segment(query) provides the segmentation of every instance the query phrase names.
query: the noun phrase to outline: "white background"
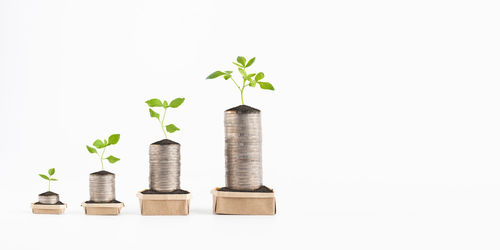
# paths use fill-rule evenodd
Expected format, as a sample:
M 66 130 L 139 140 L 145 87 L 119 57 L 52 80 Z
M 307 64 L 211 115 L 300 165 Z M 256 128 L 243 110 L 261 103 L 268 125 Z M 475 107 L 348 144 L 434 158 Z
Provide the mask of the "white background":
M 500 228 L 499 176 L 500 106 L 500 9 L 497 1 L 110 1 L 40 1 L 0 0 L 0 164 L 1 168 L 0 249 L 88 249 L 110 247 L 114 249 L 157 249 L 161 248 L 226 249 L 498 249 Z M 203 79 L 215 70 L 235 70 L 231 62 L 239 55 L 258 58 L 250 71 L 263 71 L 277 91 L 249 89 L 245 92 L 247 104 L 262 110 L 264 183 L 277 191 L 277 216 L 216 216 L 211 213 L 211 188 L 224 185 L 224 154 L 223 111 L 239 104 L 238 90 L 230 81 Z M 135 192 L 148 187 L 148 144 L 163 138 L 158 123 L 149 117 L 145 101 L 151 98 L 173 99 L 186 96 L 186 101 L 179 109 L 167 111 L 167 119 L 182 129 L 170 137 L 182 144 L 182 187 L 193 193 L 191 215 L 184 217 L 142 217 Z M 84 216 L 80 203 L 88 199 L 88 174 L 100 169 L 97 157 L 86 152 L 85 145 L 112 133 L 122 133 L 121 141 L 108 151 L 123 160 L 107 169 L 117 174 L 117 198 L 127 205 L 117 217 Z M 32 215 L 29 207 L 46 188 L 46 182 L 37 176 L 53 166 L 60 181 L 52 187 L 69 206 L 63 216 Z

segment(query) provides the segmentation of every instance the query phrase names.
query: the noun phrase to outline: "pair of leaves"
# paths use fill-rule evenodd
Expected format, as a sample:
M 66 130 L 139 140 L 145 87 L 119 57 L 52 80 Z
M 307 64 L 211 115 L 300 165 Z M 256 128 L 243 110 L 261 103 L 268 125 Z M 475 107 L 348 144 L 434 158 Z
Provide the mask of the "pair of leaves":
M 254 57 L 247 61 L 245 57 L 241 56 L 238 56 L 237 59 L 237 63 L 234 62 L 232 63 L 241 68 L 245 68 L 249 67 L 254 63 L 256 58 Z
M 89 152 L 90 153 L 97 153 L 96 147 L 98 149 L 104 148 L 108 146 L 117 144 L 119 142 L 120 138 L 120 134 L 112 134 L 106 141 L 106 139 L 103 141 L 99 139 L 95 140 L 93 144 L 96 148 L 91 147 L 87 145 L 87 149 Z
M 42 174 L 40 174 L 38 175 L 44 179 L 51 181 L 57 181 L 57 179 L 53 178 L 52 179 L 52 175 L 56 174 L 55 173 L 55 168 L 52 168 L 48 170 L 48 173 L 50 177 L 47 177 L 49 176 Z
M 184 102 L 185 98 L 177 98 L 171 101 L 169 105 L 165 99 L 163 102 L 159 99 L 155 98 L 147 101 L 146 100 L 146 105 L 147 103 L 149 107 L 158 107 L 169 108 L 167 107 L 176 108 L 178 107 Z
M 120 160 L 120 159 L 111 155 L 104 159 L 107 159 L 110 163 L 114 163 Z M 88 151 L 90 152 L 88 153 L 96 153 L 97 155 L 97 151 L 96 149 L 92 147 L 86 146 Z

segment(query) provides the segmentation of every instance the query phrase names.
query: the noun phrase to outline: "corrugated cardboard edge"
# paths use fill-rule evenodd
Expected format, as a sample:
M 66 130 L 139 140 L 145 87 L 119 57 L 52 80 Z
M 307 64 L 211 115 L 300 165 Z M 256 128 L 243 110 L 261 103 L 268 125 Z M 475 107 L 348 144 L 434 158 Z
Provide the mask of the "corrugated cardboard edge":
M 99 207 L 118 208 L 122 208 L 124 207 L 124 203 L 120 202 L 121 203 L 88 203 L 84 202 L 80 205 L 85 208 L 88 207 Z
M 121 211 L 121 210 L 124 206 L 124 203 L 120 202 L 121 203 L 88 203 L 84 202 L 80 205 L 85 208 L 84 209 L 86 215 L 119 215 Z
M 63 209 L 67 208 L 67 204 L 65 203 L 64 203 L 61 205 L 55 205 L 43 204 L 39 204 L 31 203 L 31 208 L 40 209 Z
M 55 205 L 39 204 L 31 203 L 32 212 L 35 214 L 60 214 L 64 213 L 65 209 L 67 208 L 67 204 Z
M 143 191 L 146 191 L 144 190 L 140 191 L 139 191 L 136 196 L 140 199 L 145 200 L 190 200 L 192 196 L 191 193 L 187 194 L 142 194 Z
M 211 191 L 211 193 L 213 196 L 213 214 L 230 215 L 230 214 L 237 215 L 276 215 L 276 200 L 274 191 L 271 193 L 248 192 L 237 192 L 217 191 L 221 188 L 216 188 Z M 256 199 L 262 198 L 269 199 L 273 198 L 273 212 L 268 214 L 268 213 L 264 214 L 256 213 L 248 214 L 250 213 L 241 213 L 236 211 L 232 213 L 222 213 L 218 211 L 218 205 L 217 201 L 219 197 L 222 198 L 246 199 L 244 198 L 252 199 Z
M 191 197 L 192 197 L 191 193 L 187 194 L 145 194 L 141 193 L 146 190 L 143 190 L 138 192 L 136 196 L 139 198 L 139 202 L 141 210 L 141 215 L 150 216 L 163 216 L 178 215 L 182 216 L 189 215 L 190 201 Z M 178 209 L 172 209 L 172 207 L 169 208 L 169 204 L 172 206 L 180 206 L 180 201 L 184 208 Z

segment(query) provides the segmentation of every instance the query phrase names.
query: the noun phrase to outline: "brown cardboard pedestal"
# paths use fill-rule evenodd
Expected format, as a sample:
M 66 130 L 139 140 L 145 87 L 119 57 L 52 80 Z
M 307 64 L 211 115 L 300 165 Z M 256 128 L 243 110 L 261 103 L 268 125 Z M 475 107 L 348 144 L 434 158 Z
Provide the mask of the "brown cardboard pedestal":
M 219 187 L 211 191 L 213 198 L 213 210 L 215 214 L 238 215 L 276 215 L 276 202 L 274 192 L 270 193 L 256 192 L 238 192 L 218 191 Z
M 80 205 L 85 208 L 85 214 L 88 215 L 119 215 L 121 210 L 124 206 L 124 203 L 90 203 L 84 202 Z
M 32 212 L 35 214 L 63 214 L 67 206 L 64 202 L 64 204 L 37 204 L 33 203 L 31 204 Z
M 136 194 L 139 199 L 141 210 L 142 215 L 189 215 L 189 209 L 191 194 L 142 194 L 144 190 Z

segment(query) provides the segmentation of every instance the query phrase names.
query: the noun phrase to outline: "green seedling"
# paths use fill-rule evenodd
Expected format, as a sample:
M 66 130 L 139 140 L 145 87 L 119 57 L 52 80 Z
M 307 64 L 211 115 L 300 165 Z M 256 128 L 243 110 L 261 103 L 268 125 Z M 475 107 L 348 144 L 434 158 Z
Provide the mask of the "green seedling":
M 109 161 L 112 164 L 120 160 L 120 159 L 114 156 L 110 155 L 108 157 L 104 158 L 105 151 L 108 146 L 117 144 L 120 138 L 120 134 L 113 134 L 106 140 L 105 138 L 103 141 L 99 139 L 95 140 L 93 144 L 94 147 L 86 146 L 89 153 L 93 154 L 97 154 L 100 159 L 101 167 L 103 171 L 104 169 L 104 165 L 103 160 L 105 159 Z M 98 150 L 101 150 L 102 148 L 102 152 L 98 152 Z
M 237 58 L 237 62 L 232 63 L 237 66 L 240 73 L 243 79 L 243 83 L 240 85 L 233 79 L 232 75 L 232 71 L 216 71 L 208 76 L 206 79 L 214 79 L 218 77 L 223 76 L 225 80 L 231 79 L 237 87 L 240 92 L 241 100 L 244 106 L 244 101 L 243 94 L 244 90 L 247 86 L 254 87 L 259 83 L 260 88 L 268 90 L 274 90 L 272 83 L 260 81 L 264 78 L 264 72 L 254 73 L 247 73 L 246 69 L 252 65 L 255 61 L 255 57 L 247 61 L 245 57 L 239 56 Z
M 171 101 L 170 104 L 165 100 L 163 102 L 159 99 L 154 98 L 156 99 L 151 99 L 145 102 L 150 108 L 149 109 L 150 116 L 157 119 L 165 136 L 166 139 L 167 137 L 167 132 L 169 133 L 173 133 L 176 131 L 180 130 L 178 127 L 173 124 L 169 124 L 165 126 L 164 123 L 166 112 L 168 108 L 176 108 L 178 107 L 184 102 L 185 98 L 177 98 Z M 165 110 L 163 110 L 163 114 L 161 120 L 160 119 L 160 114 L 151 109 L 155 107 L 161 107 Z
M 49 176 L 43 174 L 39 174 L 39 176 L 48 181 L 48 191 L 50 191 L 50 187 L 51 181 L 57 181 L 57 179 L 51 177 L 55 174 L 55 168 L 52 168 L 48 170 L 48 174 Z

